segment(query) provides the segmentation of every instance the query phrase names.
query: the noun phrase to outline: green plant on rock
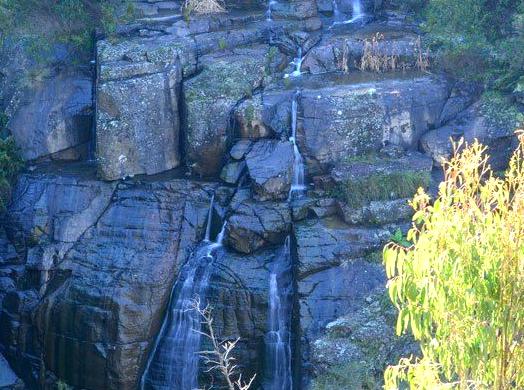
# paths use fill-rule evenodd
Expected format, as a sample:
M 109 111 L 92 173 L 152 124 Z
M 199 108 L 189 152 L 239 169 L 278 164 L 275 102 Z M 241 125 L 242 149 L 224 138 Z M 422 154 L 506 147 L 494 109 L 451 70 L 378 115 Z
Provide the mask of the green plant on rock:
M 13 139 L 10 137 L 6 139 L 0 139 L 0 211 L 5 209 L 11 190 L 11 182 L 22 168 L 23 166 L 23 161 L 19 155 L 19 152 Z
M 397 333 L 401 334 L 409 329 L 421 346 L 423 354 L 421 358 L 405 358 L 385 371 L 385 389 L 409 388 L 422 390 L 445 389 L 478 389 L 503 390 L 524 389 L 524 137 L 520 136 L 520 145 L 514 154 L 504 178 L 495 178 L 487 164 L 486 148 L 477 143 L 463 146 L 445 166 L 445 181 L 440 185 L 438 198 L 432 203 L 424 191 L 420 190 L 411 203 L 415 210 L 414 224 L 407 237 L 414 244 L 408 248 L 394 244 L 387 246 L 384 252 L 384 262 L 389 280 L 388 288 L 391 299 L 398 309 Z
M 332 196 L 343 200 L 351 207 L 360 207 L 372 201 L 388 200 L 408 197 L 415 193 L 419 187 L 425 188 L 429 185 L 430 179 L 429 173 L 423 172 L 405 171 L 407 172 L 398 172 L 384 173 L 378 172 L 362 178 L 354 178 L 338 184 L 332 191 Z
M 330 367 L 327 372 L 314 379 L 313 390 L 338 390 L 342 389 L 363 390 L 378 390 L 381 386 L 375 379 L 374 374 L 364 367 L 358 362 L 353 362 L 331 367 Z
M 7 40 L 12 44 L 22 44 L 31 58 L 38 63 L 44 63 L 50 59 L 53 47 L 57 44 L 64 44 L 78 55 L 83 56 L 90 55 L 94 44 L 93 36 L 96 29 L 109 35 L 115 31 L 117 22 L 127 22 L 134 16 L 134 8 L 130 0 L 62 0 L 58 1 L 50 0 L 0 0 L 0 49 Z
M 516 0 L 410 0 L 404 3 L 404 6 L 413 10 L 421 16 L 423 21 L 422 26 L 428 32 L 427 41 L 437 55 L 438 63 L 446 70 L 458 76 L 483 82 L 490 88 L 511 92 L 518 80 L 524 73 L 524 31 L 523 27 L 524 2 Z

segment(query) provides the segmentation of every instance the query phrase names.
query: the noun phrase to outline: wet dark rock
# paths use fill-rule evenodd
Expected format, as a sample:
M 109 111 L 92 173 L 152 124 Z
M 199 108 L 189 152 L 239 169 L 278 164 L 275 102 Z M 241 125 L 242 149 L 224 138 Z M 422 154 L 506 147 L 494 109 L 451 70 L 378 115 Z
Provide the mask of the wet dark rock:
M 291 187 L 292 173 L 294 157 L 293 154 L 293 145 L 289 142 L 284 142 L 276 140 L 258 140 L 252 147 L 251 151 L 247 154 L 246 159 L 249 174 L 253 182 L 253 189 L 258 199 L 263 200 L 282 200 L 287 198 Z
M 237 183 L 240 178 L 246 167 L 245 161 L 237 161 L 235 162 L 230 162 L 224 166 L 220 175 L 220 178 L 227 183 L 232 184 Z
M 213 176 L 219 173 L 227 150 L 231 128 L 230 115 L 232 111 L 241 99 L 251 96 L 254 90 L 262 85 L 264 74 L 265 55 L 268 49 L 267 45 L 208 56 L 201 58 L 203 70 L 196 76 L 184 83 L 184 95 L 187 117 L 187 126 L 184 143 L 187 163 L 194 172 L 202 176 Z
M 250 151 L 252 145 L 252 141 L 248 140 L 240 140 L 232 147 L 230 151 L 230 155 L 232 158 L 236 160 L 240 160 L 244 158 L 246 154 Z
M 388 240 L 391 233 L 384 229 L 371 229 L 351 228 L 337 219 L 325 219 L 313 224 L 302 222 L 295 226 L 296 233 L 298 264 L 297 276 L 298 294 L 300 309 L 300 329 L 302 337 L 302 356 L 306 375 L 314 371 L 314 367 L 307 362 L 313 357 L 310 349 L 311 343 L 319 336 L 328 323 L 345 314 L 350 313 L 363 305 L 368 294 L 378 288 L 383 288 L 385 281 L 385 275 L 381 264 L 373 263 L 366 260 L 367 255 L 381 249 L 382 245 Z
M 246 200 L 240 203 L 228 220 L 226 228 L 225 244 L 241 253 L 252 253 L 258 249 L 268 245 L 275 245 L 282 244 L 290 231 L 291 227 L 291 217 L 288 205 L 284 203 L 259 202 L 251 200 Z
M 246 379 L 256 373 L 259 382 L 261 380 L 265 362 L 260 357 L 264 347 L 264 338 L 268 328 L 267 318 L 269 295 L 269 263 L 280 253 L 273 248 L 267 250 L 263 250 L 250 255 L 240 254 L 226 250 L 219 257 L 216 262 L 208 293 L 209 298 L 208 302 L 213 307 L 214 325 L 217 332 L 221 337 L 231 339 L 241 338 L 235 350 L 236 363 Z
M 23 390 L 25 387 L 20 379 L 16 375 L 12 370 L 5 358 L 0 353 L 0 388 L 6 390 Z
M 433 159 L 434 165 L 440 167 L 443 161 L 450 158 L 453 150 L 451 139 L 452 135 L 457 134 L 463 135 L 466 142 L 471 143 L 476 139 L 481 143 L 489 148 L 488 152 L 490 156 L 490 163 L 494 169 L 504 169 L 506 166 L 513 151 L 517 144 L 517 140 L 513 132 L 513 125 L 505 123 L 495 123 L 491 121 L 481 112 L 479 103 L 477 103 L 458 116 L 456 120 L 443 127 L 430 131 L 421 138 L 421 146 L 425 153 Z
M 50 70 L 51 74 L 44 79 L 19 90 L 16 97 L 8 109 L 10 119 L 7 126 L 13 135 L 17 144 L 20 148 L 24 159 L 33 160 L 45 157 L 50 157 L 55 159 L 76 160 L 86 157 L 91 134 L 93 119 L 92 94 L 92 75 L 89 69 L 67 68 L 63 70 Z
M 159 183 L 114 185 L 75 176 L 50 176 L 28 175 L 22 177 L 15 191 L 15 201 L 8 212 L 10 237 L 25 237 L 22 241 L 28 244 L 24 278 L 17 285 L 20 290 L 6 293 L 0 319 L 2 323 L 0 337 L 7 350 L 7 358 L 17 363 L 17 370 L 24 371 L 31 367 L 36 374 L 41 348 L 45 349 L 45 367 L 70 385 L 88 389 L 116 388 L 135 389 L 149 349 L 158 332 L 176 274 L 193 245 L 203 237 L 212 187 L 183 180 L 172 180 Z

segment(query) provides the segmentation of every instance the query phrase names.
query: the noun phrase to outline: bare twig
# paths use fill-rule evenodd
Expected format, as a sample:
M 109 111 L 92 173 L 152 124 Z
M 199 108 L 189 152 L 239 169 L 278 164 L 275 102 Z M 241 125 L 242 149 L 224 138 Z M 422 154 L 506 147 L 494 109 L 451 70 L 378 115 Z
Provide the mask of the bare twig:
M 229 390 L 249 390 L 256 376 L 251 377 L 249 382 L 242 381 L 242 375 L 238 373 L 238 377 L 235 381 L 237 365 L 234 363 L 235 359 L 232 354 L 240 338 L 233 341 L 219 341 L 214 331 L 213 324 L 214 320 L 212 314 L 212 308 L 208 305 L 202 308 L 200 298 L 196 297 L 193 301 L 192 308 L 199 313 L 202 318 L 202 324 L 206 326 L 206 331 L 196 331 L 206 337 L 210 340 L 213 348 L 210 350 L 200 352 L 205 364 L 209 366 L 206 372 L 210 372 L 214 370 L 219 371 L 226 381 Z

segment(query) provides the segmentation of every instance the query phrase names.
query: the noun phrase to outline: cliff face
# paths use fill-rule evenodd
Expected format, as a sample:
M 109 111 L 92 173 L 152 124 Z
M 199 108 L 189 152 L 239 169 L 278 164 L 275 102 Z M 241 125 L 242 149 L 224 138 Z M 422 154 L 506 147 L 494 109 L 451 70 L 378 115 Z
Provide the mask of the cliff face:
M 270 16 L 265 2 L 227 2 L 230 12 L 184 19 L 178 3 L 170 1 L 135 2 L 141 16 L 117 29 L 117 35 L 97 40 L 93 67 L 57 60 L 45 77 L 23 89 L 13 88 L 15 67 L 4 65 L 2 90 L 9 119 L 8 126 L 31 169 L 20 175 L 10 204 L 0 223 L 0 350 L 29 388 L 46 388 L 59 381 L 80 389 L 136 389 L 169 308 L 171 293 L 182 267 L 205 236 L 208 223 L 214 238 L 225 221 L 223 246 L 214 262 L 206 297 L 214 309 L 216 330 L 222 337 L 239 338 L 238 361 L 246 376 L 258 372 L 259 383 L 265 381 L 269 358 L 266 347 L 271 304 L 270 273 L 287 237 L 291 237 L 292 286 L 289 322 L 293 388 L 306 388 L 313 376 L 320 378 L 334 367 L 351 362 L 368 375 L 380 377 L 382 366 L 407 344 L 395 344 L 387 309 L 383 315 L 380 297 L 386 279 L 380 263 L 381 248 L 397 229 L 405 229 L 411 216 L 405 200 L 420 186 L 429 186 L 433 168 L 450 150 L 449 129 L 460 122 L 469 137 L 476 136 L 470 125 L 483 119 L 475 104 L 478 90 L 437 73 L 416 71 L 420 50 L 416 29 L 399 13 L 383 9 L 380 2 L 362 1 L 363 16 L 357 22 L 333 24 L 333 2 L 306 0 L 271 2 Z M 384 38 L 373 48 L 375 56 L 394 56 L 404 70 L 381 73 L 362 71 L 360 65 L 369 52 L 369 42 L 379 32 Z M 491 146 L 501 166 L 514 142 L 511 134 L 483 121 L 482 138 Z M 340 6 L 338 17 L 352 20 L 351 2 Z M 369 335 L 394 343 L 366 348 Z M 211 380 L 202 371 L 201 380 Z

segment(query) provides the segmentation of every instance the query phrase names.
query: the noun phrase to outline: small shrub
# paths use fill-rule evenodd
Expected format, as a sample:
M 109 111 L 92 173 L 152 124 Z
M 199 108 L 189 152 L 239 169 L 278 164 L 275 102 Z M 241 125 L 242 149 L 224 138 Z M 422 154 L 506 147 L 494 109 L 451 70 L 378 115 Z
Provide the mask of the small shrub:
M 2 211 L 6 206 L 9 199 L 11 187 L 11 182 L 22 168 L 23 166 L 23 160 L 20 158 L 18 148 L 17 148 L 13 139 L 10 137 L 6 139 L 0 139 L 0 211 Z
M 429 196 L 421 189 L 411 203 L 415 210 L 414 223 L 407 238 L 414 242 L 408 249 L 391 243 L 384 251 L 384 262 L 389 280 L 388 287 L 390 298 L 398 309 L 397 334 L 410 331 L 421 346 L 423 358 L 402 358 L 397 365 L 388 368 L 385 374 L 385 388 L 393 390 L 404 388 L 427 390 L 438 389 L 483 389 L 506 390 L 524 388 L 524 272 L 524 137 L 520 136 L 521 143 L 514 155 L 504 178 L 496 178 L 487 164 L 486 148 L 477 143 L 470 146 L 457 145 L 458 154 L 445 165 L 445 181 L 440 185 L 438 199 L 431 203 Z

